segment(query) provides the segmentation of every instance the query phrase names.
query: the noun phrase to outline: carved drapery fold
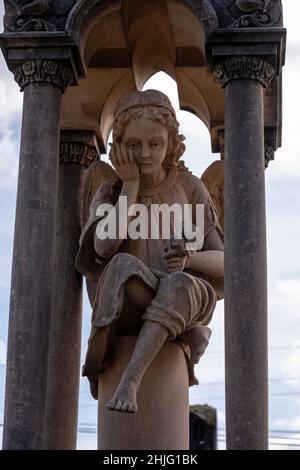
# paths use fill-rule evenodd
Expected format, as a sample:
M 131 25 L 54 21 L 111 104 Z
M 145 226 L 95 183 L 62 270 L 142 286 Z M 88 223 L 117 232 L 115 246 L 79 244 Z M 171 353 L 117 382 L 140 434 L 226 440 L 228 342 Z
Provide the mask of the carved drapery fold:
M 269 61 L 258 57 L 250 56 L 235 56 L 226 59 L 223 61 L 215 65 L 214 70 L 214 77 L 221 87 L 225 87 L 230 81 L 237 79 L 253 79 L 259 81 L 264 87 L 268 87 L 271 82 L 274 78 L 276 73 L 275 68 Z
M 60 63 L 50 60 L 30 60 L 16 66 L 13 70 L 14 78 L 19 85 L 22 92 L 29 83 L 40 82 L 47 82 L 59 86 L 62 90 L 64 92 L 68 86 L 72 85 L 74 80 L 74 75 L 71 69 Z

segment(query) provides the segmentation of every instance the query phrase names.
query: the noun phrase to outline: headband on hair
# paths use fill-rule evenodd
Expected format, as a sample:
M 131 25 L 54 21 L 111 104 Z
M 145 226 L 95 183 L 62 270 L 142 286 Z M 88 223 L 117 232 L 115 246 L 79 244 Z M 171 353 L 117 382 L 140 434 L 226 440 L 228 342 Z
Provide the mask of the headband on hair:
M 168 97 L 163 93 L 159 91 L 155 90 L 147 90 L 145 91 L 138 91 L 130 92 L 125 95 L 120 99 L 115 108 L 114 113 L 114 121 L 116 121 L 119 115 L 124 112 L 132 108 L 151 106 L 157 107 L 164 108 L 170 111 L 176 119 L 176 114 L 174 109 Z

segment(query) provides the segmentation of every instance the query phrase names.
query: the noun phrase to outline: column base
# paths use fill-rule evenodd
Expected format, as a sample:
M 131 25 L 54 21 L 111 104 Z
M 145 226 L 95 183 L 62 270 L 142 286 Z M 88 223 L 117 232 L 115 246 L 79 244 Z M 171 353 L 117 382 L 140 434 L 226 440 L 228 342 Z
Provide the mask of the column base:
M 188 372 L 184 354 L 180 346 L 173 342 L 168 341 L 158 354 L 144 375 L 138 394 L 138 411 L 134 414 L 108 410 L 106 404 L 113 395 L 116 389 L 122 374 L 133 352 L 136 342 L 136 337 L 130 336 L 116 337 L 115 354 L 107 370 L 99 376 L 98 399 L 98 450 L 189 450 L 189 389 Z

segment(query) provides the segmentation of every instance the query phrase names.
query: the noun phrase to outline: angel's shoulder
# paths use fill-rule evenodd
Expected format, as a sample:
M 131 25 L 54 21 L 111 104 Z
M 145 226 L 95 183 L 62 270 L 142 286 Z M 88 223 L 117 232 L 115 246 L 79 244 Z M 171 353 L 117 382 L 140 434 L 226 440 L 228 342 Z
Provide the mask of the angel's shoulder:
M 189 199 L 202 199 L 205 201 L 211 198 L 202 180 L 198 177 L 190 172 L 184 171 L 180 171 L 179 178 L 180 183 L 181 183 L 189 197 Z

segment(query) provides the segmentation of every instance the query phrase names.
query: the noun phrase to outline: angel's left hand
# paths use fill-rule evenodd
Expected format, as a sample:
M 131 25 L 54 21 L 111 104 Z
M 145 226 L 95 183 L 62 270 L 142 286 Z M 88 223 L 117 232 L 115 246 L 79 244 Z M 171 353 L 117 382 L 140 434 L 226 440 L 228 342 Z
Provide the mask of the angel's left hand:
M 187 258 L 187 256 L 180 253 L 178 249 L 173 249 L 168 251 L 162 256 L 166 259 L 168 266 L 168 271 L 169 273 L 179 271 L 183 271 L 186 266 Z

